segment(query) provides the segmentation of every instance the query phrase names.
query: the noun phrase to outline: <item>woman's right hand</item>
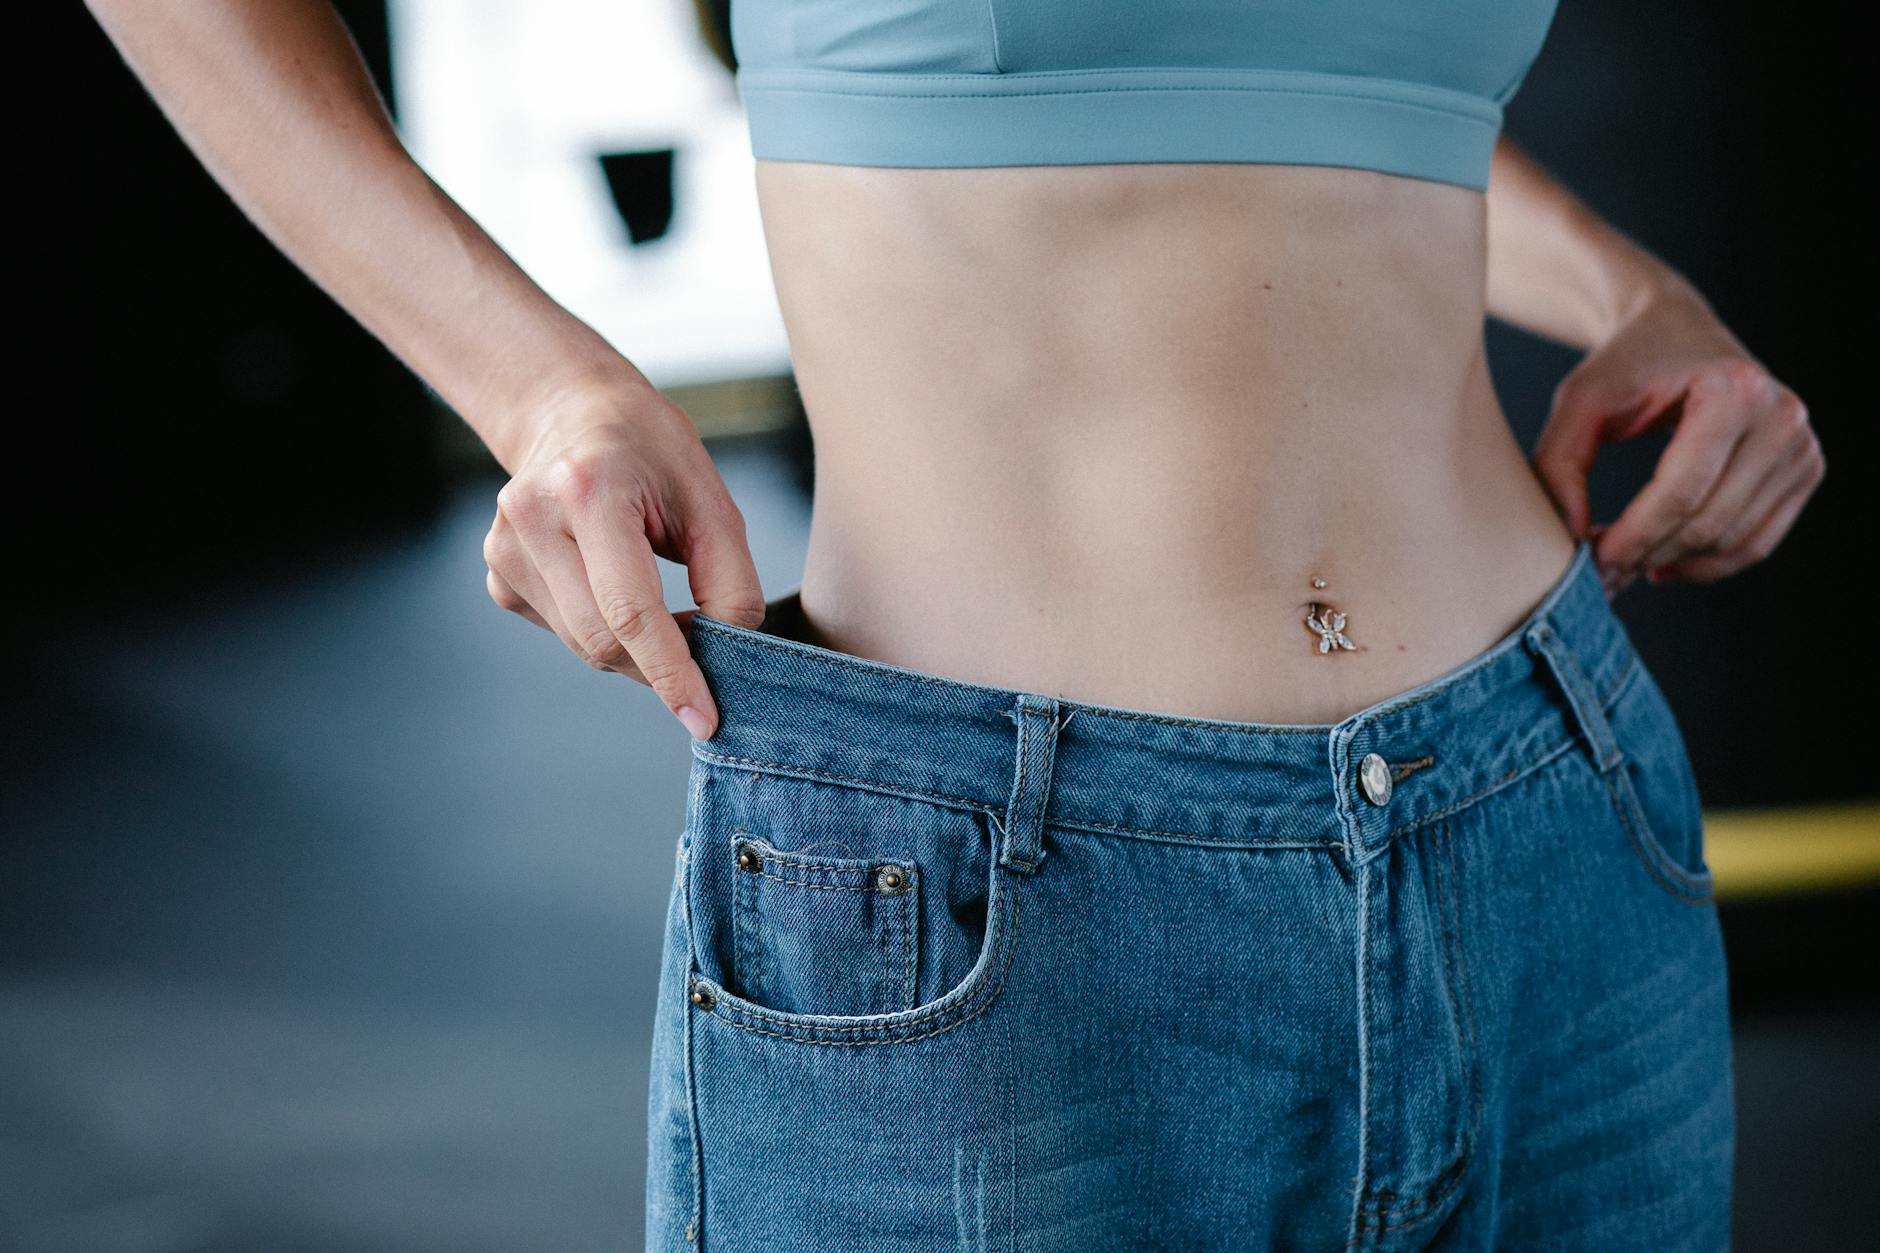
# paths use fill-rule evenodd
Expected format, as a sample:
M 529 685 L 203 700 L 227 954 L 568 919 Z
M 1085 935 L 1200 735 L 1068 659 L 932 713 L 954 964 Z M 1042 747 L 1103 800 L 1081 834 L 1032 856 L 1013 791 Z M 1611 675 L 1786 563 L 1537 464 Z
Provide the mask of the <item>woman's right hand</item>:
M 261 230 L 439 394 L 512 474 L 485 545 L 496 603 L 559 635 L 584 661 L 648 683 L 699 739 L 715 732 L 718 714 L 678 618 L 666 610 L 655 554 L 686 565 L 699 608 L 736 625 L 761 626 L 765 606 L 737 510 L 688 418 L 596 332 L 550 298 L 409 156 L 345 24 L 327 0 L 230 0 L 214 5 L 152 4 L 137 0 L 88 0 L 94 15 L 193 151 Z
M 624 393 L 585 395 L 562 401 L 532 426 L 532 442 L 515 463 L 512 479 L 498 492 L 496 516 L 484 543 L 489 593 L 498 605 L 559 636 L 571 651 L 596 669 L 614 671 L 649 685 L 695 738 L 707 739 L 715 732 L 719 713 L 685 637 L 693 610 L 668 611 L 655 555 L 686 565 L 693 598 L 711 617 L 756 629 L 765 619 L 765 601 L 746 539 L 744 519 L 683 409 L 647 386 Z

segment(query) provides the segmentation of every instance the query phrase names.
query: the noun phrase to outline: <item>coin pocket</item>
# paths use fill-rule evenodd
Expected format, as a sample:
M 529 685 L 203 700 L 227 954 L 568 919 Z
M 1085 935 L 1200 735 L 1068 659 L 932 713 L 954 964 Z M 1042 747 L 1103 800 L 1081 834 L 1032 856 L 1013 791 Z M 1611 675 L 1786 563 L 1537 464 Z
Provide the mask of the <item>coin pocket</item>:
M 744 997 L 783 1012 L 811 1014 L 887 1014 L 913 1005 L 917 994 L 920 872 L 913 858 L 893 855 L 862 858 L 831 856 L 816 850 L 784 850 L 755 835 L 739 834 L 729 843 L 733 867 L 733 978 Z

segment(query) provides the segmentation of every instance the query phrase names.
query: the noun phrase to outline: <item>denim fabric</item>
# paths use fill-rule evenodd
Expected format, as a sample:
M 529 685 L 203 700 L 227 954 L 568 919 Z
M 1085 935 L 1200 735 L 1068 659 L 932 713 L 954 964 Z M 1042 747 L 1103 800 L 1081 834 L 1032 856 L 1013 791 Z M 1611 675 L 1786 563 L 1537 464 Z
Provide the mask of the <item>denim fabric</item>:
M 1675 716 L 1604 596 L 1586 544 L 1524 624 L 1464 666 L 1332 725 L 1271 725 L 1166 715 L 960 682 L 697 616 L 692 646 L 720 705 L 721 730 L 695 749 L 683 831 L 678 840 L 652 1057 L 647 1242 L 649 1249 L 766 1250 L 1454 1249 L 1707 1250 L 1727 1247 L 1734 1125 L 1724 952 L 1704 854 L 1699 799 Z

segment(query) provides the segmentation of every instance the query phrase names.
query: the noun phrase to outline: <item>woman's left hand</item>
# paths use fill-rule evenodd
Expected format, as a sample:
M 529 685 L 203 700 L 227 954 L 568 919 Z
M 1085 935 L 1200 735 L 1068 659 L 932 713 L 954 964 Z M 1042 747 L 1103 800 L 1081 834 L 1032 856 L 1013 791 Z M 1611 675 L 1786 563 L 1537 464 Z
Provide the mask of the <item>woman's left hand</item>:
M 1643 574 L 1652 582 L 1719 580 L 1769 556 L 1825 475 L 1825 458 L 1802 401 L 1754 359 L 1687 282 L 1669 281 L 1563 379 L 1533 455 L 1533 465 L 1575 537 L 1590 538 L 1610 597 Z M 1591 523 L 1586 480 L 1601 443 L 1629 439 L 1669 423 L 1675 427 L 1649 482 L 1612 523 Z

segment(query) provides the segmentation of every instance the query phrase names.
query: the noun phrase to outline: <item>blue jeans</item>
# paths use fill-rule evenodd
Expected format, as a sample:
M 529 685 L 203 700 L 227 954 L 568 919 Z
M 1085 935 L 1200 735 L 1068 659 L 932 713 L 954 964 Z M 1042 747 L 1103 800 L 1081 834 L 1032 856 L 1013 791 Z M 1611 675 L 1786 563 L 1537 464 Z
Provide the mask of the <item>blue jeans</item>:
M 1713 1250 L 1728 1243 L 1734 1123 L 1725 960 L 1693 777 L 1675 716 L 1606 600 L 1585 543 L 1543 601 L 1511 635 L 1456 670 L 1331 725 L 1273 725 L 1173 716 L 956 681 L 697 616 L 692 646 L 721 708 L 721 729 L 695 751 L 667 925 L 650 1082 L 649 1249 L 766 1250 L 1462 1249 Z

